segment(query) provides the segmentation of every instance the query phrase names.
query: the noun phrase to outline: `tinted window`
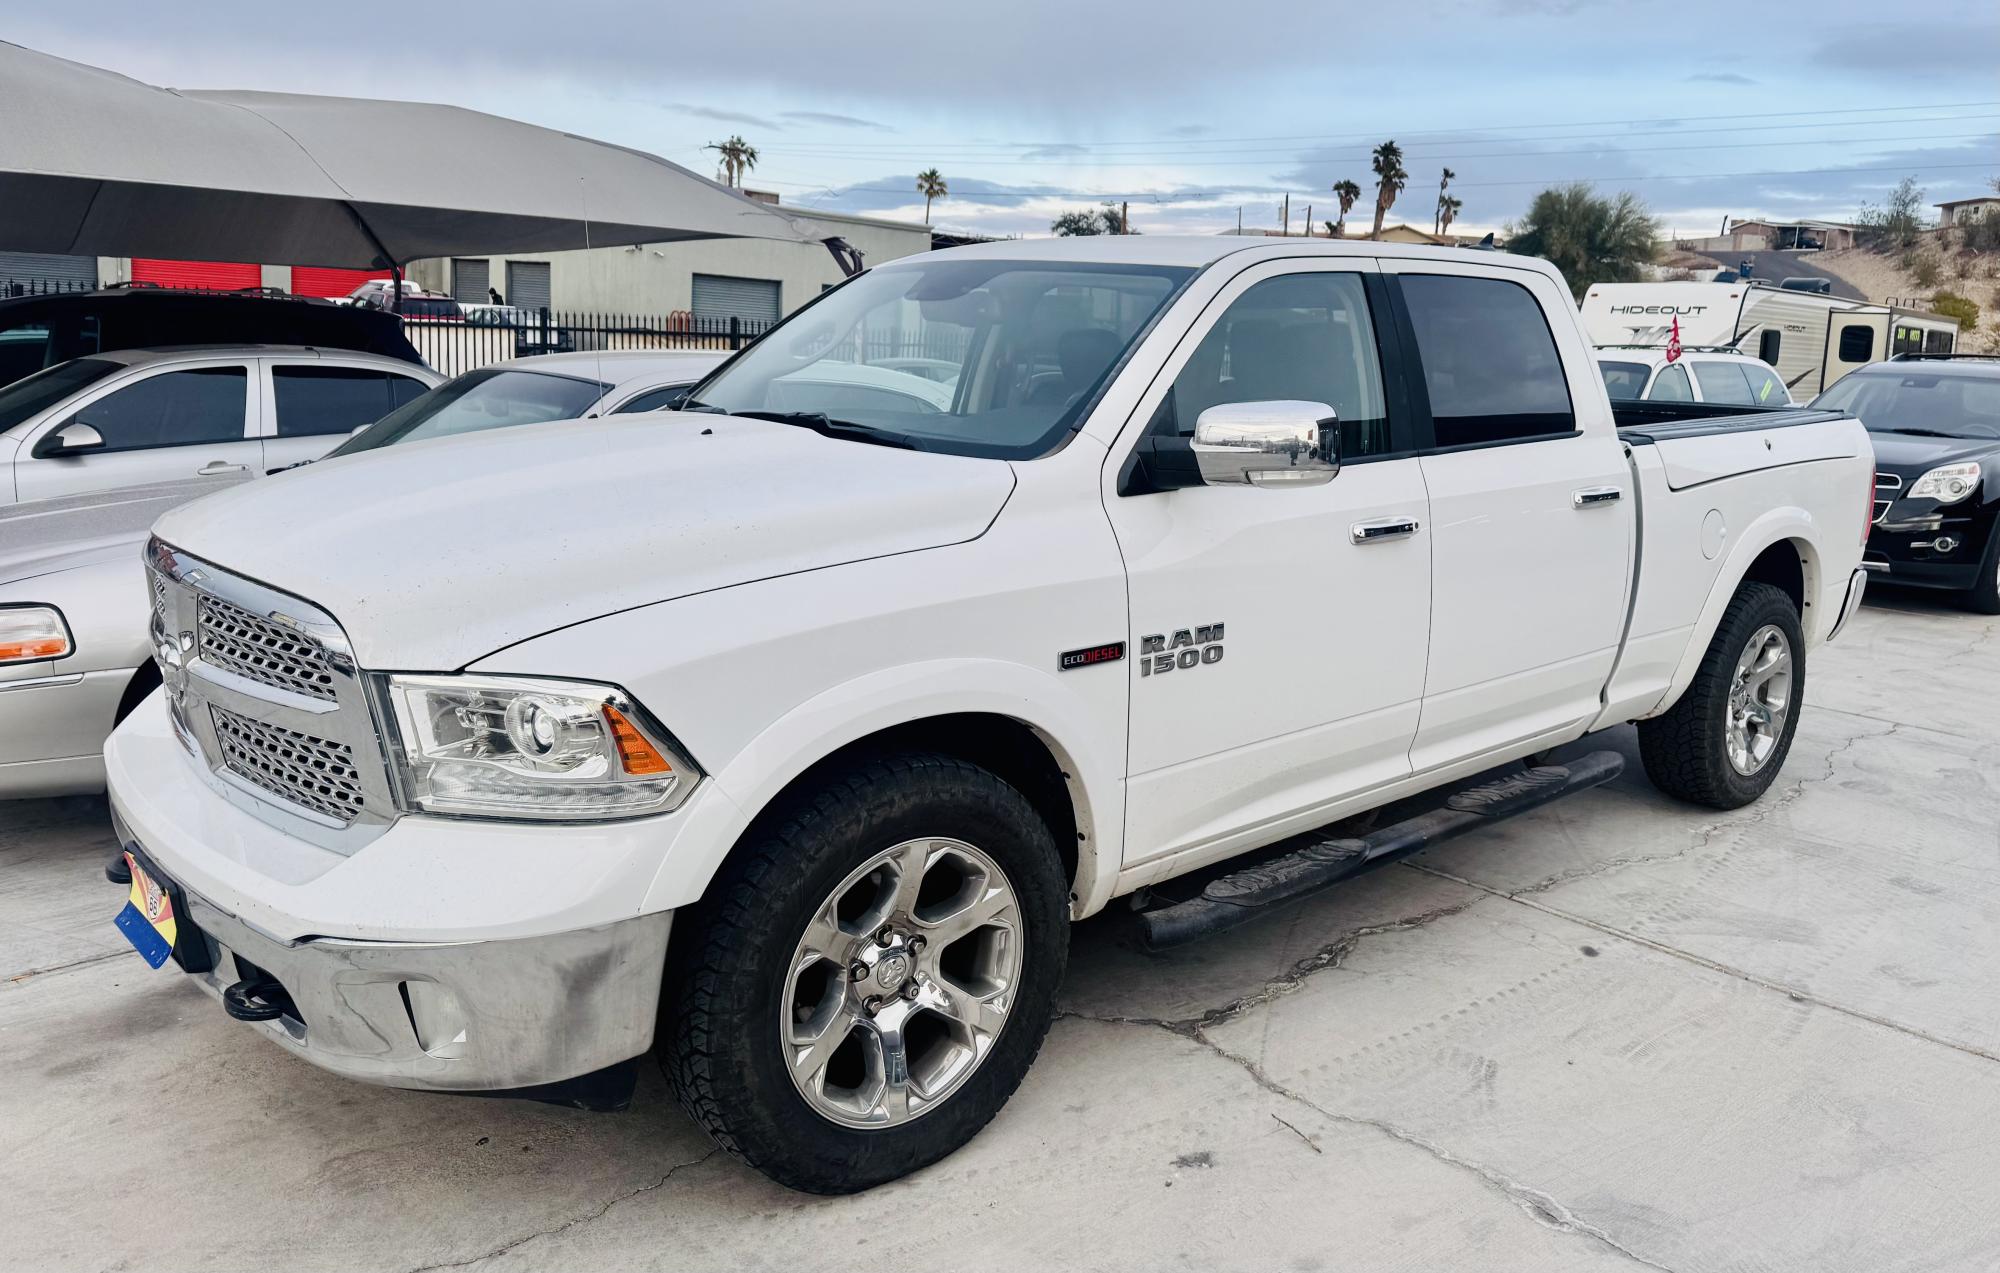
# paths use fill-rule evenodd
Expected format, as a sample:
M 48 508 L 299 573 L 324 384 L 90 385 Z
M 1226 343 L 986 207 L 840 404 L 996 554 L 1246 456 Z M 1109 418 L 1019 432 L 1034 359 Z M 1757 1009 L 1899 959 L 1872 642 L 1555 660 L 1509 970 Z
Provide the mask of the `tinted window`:
M 1201 413 L 1212 406 L 1255 401 L 1295 400 L 1327 403 L 1340 419 L 1342 456 L 1353 458 L 1392 450 L 1375 337 L 1362 279 L 1355 273 L 1300 273 L 1266 280 L 1249 288 L 1211 328 L 1179 374 L 1152 427 L 1190 437 Z
M 431 387 L 425 383 L 412 377 L 397 375 L 391 372 L 388 376 L 391 407 L 398 408 L 428 392 Z
M 588 411 L 609 387 L 597 382 L 553 374 L 495 367 L 466 373 L 388 414 L 331 453 L 343 455 L 397 443 L 519 425 L 576 418 Z
M 1865 326 L 1851 325 L 1842 329 L 1838 347 L 1838 357 L 1845 362 L 1868 362 L 1874 358 L 1873 329 Z
M 1691 385 L 1684 367 L 1676 365 L 1664 368 L 1655 380 L 1651 389 L 1646 396 L 1648 400 L 1688 402 L 1694 400 Z
M 1650 374 L 1650 367 L 1644 364 L 1627 362 L 1600 361 L 1599 368 L 1606 384 L 1608 396 L 1613 398 L 1634 399 L 1641 397 Z
M 1782 332 L 1775 329 L 1767 329 L 1760 334 L 1758 356 L 1766 365 L 1777 366 L 1782 345 Z
M 1743 366 L 1742 370 L 1750 383 L 1752 399 L 1759 406 L 1782 406 L 1789 404 L 1789 395 L 1775 374 L 1763 367 Z
M 387 375 L 383 372 L 356 368 L 309 366 L 277 366 L 272 369 L 278 436 L 291 437 L 348 433 L 387 414 L 392 406 Z
M 1843 411 L 1860 419 L 1868 429 L 1885 432 L 1917 430 L 1971 439 L 2000 439 L 2000 377 L 1976 373 L 1938 369 L 1921 364 L 1906 374 L 1871 371 L 1847 376 L 1814 400 L 1813 407 Z
M 1696 361 L 1691 365 L 1705 400 L 1725 404 L 1748 405 L 1754 402 L 1750 387 L 1742 369 L 1738 364 L 1726 362 Z
M 101 359 L 83 358 L 57 364 L 0 388 L 0 431 L 7 430 L 120 369 L 122 364 Z
M 1954 333 L 1947 331 L 1931 330 L 1926 333 L 1925 340 L 1924 353 L 1950 353 L 1954 347 Z
M 1415 333 L 1439 448 L 1530 439 L 1574 432 L 1575 423 L 1563 368 L 1541 306 L 1524 286 L 1504 280 L 1406 273 L 1400 280 Z
M 76 419 L 97 429 L 104 439 L 106 451 L 243 440 L 248 372 L 242 366 L 182 370 L 156 375 L 116 391 L 77 412 Z
M 681 384 L 661 387 L 643 393 L 617 409 L 617 413 L 637 413 L 673 409 L 684 400 L 692 384 Z

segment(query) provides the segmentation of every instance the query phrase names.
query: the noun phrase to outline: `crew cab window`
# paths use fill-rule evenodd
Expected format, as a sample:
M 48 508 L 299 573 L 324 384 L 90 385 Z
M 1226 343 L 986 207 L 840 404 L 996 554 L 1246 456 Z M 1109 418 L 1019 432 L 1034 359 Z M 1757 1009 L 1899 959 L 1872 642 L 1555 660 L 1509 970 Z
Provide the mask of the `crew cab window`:
M 1525 287 L 1507 280 L 1441 275 L 1405 274 L 1399 279 L 1417 342 L 1438 448 L 1528 440 L 1574 433 L 1576 425 L 1564 369 L 1541 305 Z
M 1216 405 L 1275 400 L 1321 401 L 1333 407 L 1341 424 L 1341 454 L 1346 459 L 1392 451 L 1374 329 L 1361 275 L 1337 272 L 1307 272 L 1264 280 L 1247 289 L 1213 325 L 1184 366 L 1154 418 L 1153 429 L 1190 437 L 1201 412 Z
M 1646 395 L 1647 400 L 1687 402 L 1693 401 L 1692 388 L 1685 369 L 1677 365 L 1663 368 Z
M 1617 399 L 1637 399 L 1641 397 L 1650 374 L 1650 366 L 1640 363 L 1605 360 L 1599 362 L 1600 371 L 1606 384 L 1608 396 Z
M 364 368 L 301 365 L 272 367 L 277 435 L 287 437 L 345 434 L 372 422 L 425 391 L 426 386 L 412 378 Z
M 1754 402 L 1750 386 L 1740 365 L 1729 362 L 1698 361 L 1693 364 L 1693 370 L 1705 401 L 1748 406 Z
M 78 411 L 74 420 L 94 427 L 104 438 L 104 452 L 243 440 L 245 433 L 247 368 L 236 366 L 187 369 L 158 374 L 116 391 Z

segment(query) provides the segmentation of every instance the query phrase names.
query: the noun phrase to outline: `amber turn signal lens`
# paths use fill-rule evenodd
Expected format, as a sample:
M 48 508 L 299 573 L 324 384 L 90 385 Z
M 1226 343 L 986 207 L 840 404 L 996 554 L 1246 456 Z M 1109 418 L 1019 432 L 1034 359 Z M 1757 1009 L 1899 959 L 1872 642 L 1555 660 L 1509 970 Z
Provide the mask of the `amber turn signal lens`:
M 615 746 L 625 772 L 635 776 L 666 774 L 673 772 L 672 765 L 617 708 L 606 704 L 602 710 L 611 731 Z
M 0 608 L 0 664 L 64 657 L 71 653 L 72 647 L 68 632 L 59 613 L 53 607 L 41 606 Z

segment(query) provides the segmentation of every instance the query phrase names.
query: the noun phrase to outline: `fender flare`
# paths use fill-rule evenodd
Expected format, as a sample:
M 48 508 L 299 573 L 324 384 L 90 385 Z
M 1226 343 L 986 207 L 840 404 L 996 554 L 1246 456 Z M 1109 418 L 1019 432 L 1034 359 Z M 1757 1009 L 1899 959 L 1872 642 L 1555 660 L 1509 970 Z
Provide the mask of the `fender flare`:
M 1812 514 L 1799 506 L 1784 506 L 1767 511 L 1750 524 L 1738 538 L 1719 569 L 1667 689 L 1647 716 L 1657 715 L 1669 709 L 1691 684 L 1725 611 L 1755 560 L 1771 546 L 1788 540 L 1795 546 L 1801 562 L 1805 611 L 1800 617 L 1809 646 L 1815 642 L 1816 613 L 1821 585 L 1820 529 Z
M 641 912 L 684 906 L 696 901 L 758 814 L 813 765 L 846 746 L 896 726 L 945 715 L 976 713 L 1003 716 L 1027 725 L 1047 745 L 1067 774 L 1079 833 L 1071 915 L 1079 918 L 1101 908 L 1111 895 L 1121 858 L 1123 799 L 1092 799 L 1092 792 L 1122 793 L 1123 730 L 1094 746 L 1086 704 L 1058 686 L 1051 675 L 1015 663 L 985 659 L 949 659 L 881 669 L 828 688 L 775 720 L 707 778 L 723 799 L 698 802 L 699 823 L 678 836 L 647 891 Z

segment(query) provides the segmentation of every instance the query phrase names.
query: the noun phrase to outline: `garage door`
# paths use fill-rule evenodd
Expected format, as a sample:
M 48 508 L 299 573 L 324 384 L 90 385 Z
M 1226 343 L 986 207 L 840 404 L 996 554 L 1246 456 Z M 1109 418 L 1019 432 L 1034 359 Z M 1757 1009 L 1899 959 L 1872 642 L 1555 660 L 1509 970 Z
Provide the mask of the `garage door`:
M 774 323 L 780 314 L 780 285 L 777 281 L 697 274 L 693 278 L 693 312 L 698 320 L 725 320 L 732 317 L 760 324 Z
M 228 291 L 259 287 L 261 282 L 261 270 L 258 264 L 140 259 L 136 258 L 131 261 L 133 281 L 156 284 L 167 287 Z
M 325 298 L 341 298 L 349 295 L 364 283 L 372 279 L 392 277 L 389 270 L 351 269 L 302 266 L 292 266 L 291 291 L 294 295 Z
M 95 288 L 97 281 L 97 259 L 93 256 L 77 256 L 11 252 L 0 252 L 0 295 L 12 294 L 15 290 L 28 291 L 58 288 L 66 290 Z
M 490 273 L 490 261 L 483 258 L 454 258 L 451 263 L 451 293 L 460 303 L 489 303 Z
M 544 308 L 550 306 L 550 265 L 546 262 L 525 262 L 507 261 L 505 299 L 510 305 L 532 309 Z

